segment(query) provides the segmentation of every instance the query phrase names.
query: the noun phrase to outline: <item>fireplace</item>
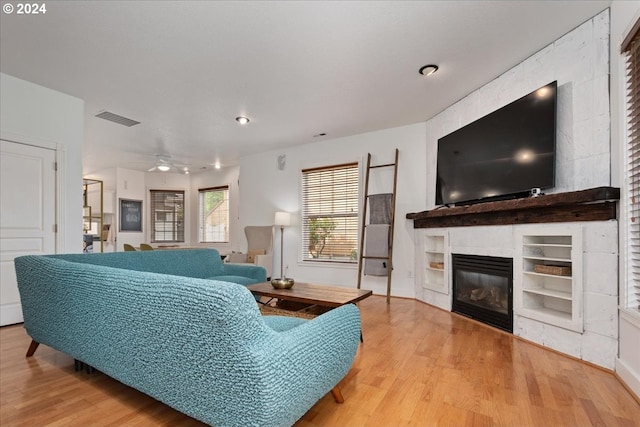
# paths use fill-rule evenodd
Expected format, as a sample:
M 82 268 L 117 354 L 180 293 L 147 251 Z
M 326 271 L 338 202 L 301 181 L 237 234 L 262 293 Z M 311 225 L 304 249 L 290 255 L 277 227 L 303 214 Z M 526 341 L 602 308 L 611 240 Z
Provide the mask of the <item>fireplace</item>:
M 453 282 L 453 300 L 452 311 L 504 330 L 513 332 L 513 312 L 512 308 L 513 290 L 513 259 L 496 257 L 456 254 L 452 254 Z

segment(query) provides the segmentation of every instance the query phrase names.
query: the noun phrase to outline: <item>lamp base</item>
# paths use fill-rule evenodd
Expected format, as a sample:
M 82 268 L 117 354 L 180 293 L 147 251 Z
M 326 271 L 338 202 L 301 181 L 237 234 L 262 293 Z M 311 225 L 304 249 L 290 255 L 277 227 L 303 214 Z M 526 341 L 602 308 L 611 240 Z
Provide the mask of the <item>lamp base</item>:
M 294 279 L 290 278 L 275 278 L 271 280 L 271 282 L 272 286 L 277 289 L 289 289 L 295 284 Z

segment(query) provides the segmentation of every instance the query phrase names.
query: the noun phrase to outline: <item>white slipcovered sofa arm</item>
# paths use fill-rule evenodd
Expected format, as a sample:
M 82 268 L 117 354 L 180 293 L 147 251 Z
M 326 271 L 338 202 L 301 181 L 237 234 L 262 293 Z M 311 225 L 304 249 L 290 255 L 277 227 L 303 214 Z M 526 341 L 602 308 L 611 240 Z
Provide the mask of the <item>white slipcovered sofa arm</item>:
M 226 262 L 233 263 L 247 263 L 247 254 L 241 253 L 230 253 L 232 254 L 228 254 L 225 260 Z
M 267 277 L 272 277 L 273 254 L 263 254 L 261 255 L 256 255 L 255 258 L 255 263 L 257 266 L 261 266 L 265 268 L 267 273 Z

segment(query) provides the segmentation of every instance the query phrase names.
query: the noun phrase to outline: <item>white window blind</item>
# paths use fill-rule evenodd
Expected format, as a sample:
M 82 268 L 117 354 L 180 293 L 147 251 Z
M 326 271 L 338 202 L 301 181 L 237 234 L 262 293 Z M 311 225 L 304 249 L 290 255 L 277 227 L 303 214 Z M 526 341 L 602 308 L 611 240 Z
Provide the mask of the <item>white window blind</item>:
M 621 46 L 626 59 L 627 97 L 627 180 L 628 198 L 626 202 L 628 220 L 626 226 L 628 230 L 627 251 L 627 290 L 626 307 L 640 312 L 640 22 L 639 20 Z
M 210 187 L 209 188 L 199 189 L 199 243 L 212 243 L 229 242 L 229 186 Z
M 311 261 L 357 263 L 358 236 L 359 186 L 358 163 L 345 164 L 302 170 L 302 235 L 303 261 Z
M 184 205 L 185 195 L 184 191 L 150 190 L 150 195 L 151 237 L 151 242 L 184 242 Z

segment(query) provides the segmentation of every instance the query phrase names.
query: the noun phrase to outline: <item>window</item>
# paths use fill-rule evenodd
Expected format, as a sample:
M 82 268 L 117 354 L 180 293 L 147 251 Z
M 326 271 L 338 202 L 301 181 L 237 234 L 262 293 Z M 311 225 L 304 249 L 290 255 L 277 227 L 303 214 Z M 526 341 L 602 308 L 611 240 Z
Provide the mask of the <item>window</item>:
M 202 189 L 199 189 L 199 243 L 208 243 L 229 242 L 229 186 L 222 186 Z
M 626 60 L 627 90 L 627 107 L 626 111 L 627 137 L 626 161 L 627 167 L 626 184 L 627 188 L 626 211 L 626 218 L 627 236 L 626 249 L 627 257 L 626 262 L 627 268 L 626 307 L 640 312 L 640 21 L 638 21 L 622 45 L 622 51 Z
M 184 242 L 184 205 L 185 195 L 184 191 L 176 191 L 150 190 L 151 206 L 150 210 L 151 222 L 151 242 Z
M 352 263 L 357 263 L 358 237 L 359 188 L 358 163 L 347 164 L 302 170 L 302 218 L 303 228 L 302 233 L 303 261 L 341 262 Z

